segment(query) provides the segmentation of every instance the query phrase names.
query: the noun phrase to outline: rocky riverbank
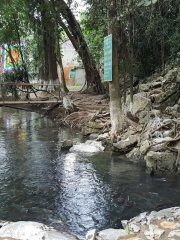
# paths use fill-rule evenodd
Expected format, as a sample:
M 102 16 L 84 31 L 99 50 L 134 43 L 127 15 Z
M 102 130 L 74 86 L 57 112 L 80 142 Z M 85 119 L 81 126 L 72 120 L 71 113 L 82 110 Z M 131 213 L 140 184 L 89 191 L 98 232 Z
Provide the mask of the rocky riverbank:
M 91 96 L 91 98 L 82 94 L 79 98 L 75 95 L 71 95 L 72 99 L 77 106 L 79 111 L 66 116 L 63 121 L 68 125 L 74 127 L 79 127 L 84 135 L 89 136 L 90 139 L 94 139 L 103 143 L 104 149 L 106 151 L 112 151 L 126 156 L 128 160 L 134 162 L 145 161 L 148 174 L 153 175 L 180 174 L 180 98 L 180 69 L 176 68 L 164 71 L 161 75 L 157 74 L 141 81 L 135 90 L 134 99 L 133 104 L 130 100 L 130 96 L 128 94 L 126 103 L 123 106 L 124 118 L 125 120 L 124 127 L 117 137 L 112 143 L 109 133 L 111 127 L 108 100 L 101 96 Z
M 174 207 L 172 208 L 165 209 L 158 212 L 154 211 L 150 213 L 145 212 L 140 214 L 139 216 L 133 218 L 128 221 L 123 219 L 122 224 L 125 229 L 109 229 L 98 232 L 94 230 L 89 231 L 86 236 L 86 240 L 143 240 L 154 240 L 158 239 L 169 240 L 180 240 L 180 207 Z
M 109 106 L 109 99 L 102 95 L 93 96 L 89 94 L 82 94 L 78 92 L 70 92 L 69 96 L 77 108 L 75 112 L 70 113 L 63 108 L 62 103 L 27 105 L 23 108 L 37 111 L 51 118 L 56 122 L 70 127 L 80 129 L 85 136 L 92 140 L 101 141 L 105 151 L 110 151 L 125 155 L 129 161 L 137 162 L 141 161 L 145 162 L 147 173 L 153 175 L 180 174 L 180 68 L 167 69 L 160 74 L 155 74 L 148 78 L 141 80 L 138 85 L 134 88 L 134 100 L 132 104 L 130 97 L 127 92 L 127 101 L 123 104 L 124 122 L 124 127 L 117 137 L 113 142 L 109 135 L 111 128 Z M 43 94 L 38 97 L 42 100 L 52 98 Z M 59 92 L 53 94 L 58 96 Z
M 80 129 L 84 135 L 90 139 L 94 139 L 102 142 L 105 151 L 110 151 L 125 155 L 129 161 L 137 162 L 142 161 L 146 163 L 147 174 L 153 175 L 180 174 L 180 84 L 180 69 L 175 68 L 163 71 L 161 74 L 155 74 L 148 78 L 141 80 L 138 85 L 134 88 L 134 97 L 133 104 L 130 100 L 130 96 L 127 92 L 127 101 L 123 104 L 124 122 L 124 127 L 113 143 L 109 133 L 111 128 L 109 105 L 109 99 L 102 95 L 98 95 L 82 94 L 76 91 L 68 93 L 76 108 L 76 112 L 70 113 L 63 108 L 62 103 L 30 105 L 23 106 L 42 113 L 51 118 L 56 122 L 70 127 Z M 50 100 L 53 96 L 49 96 L 43 92 L 39 97 L 41 100 L 46 99 Z M 59 92 L 52 94 L 58 96 Z
M 86 240 L 150 240 L 154 240 L 158 239 L 169 240 L 176 240 L 180 239 L 180 207 L 175 207 L 157 211 L 159 212 L 154 211 L 150 213 L 145 212 L 133 218 L 128 221 L 123 219 L 122 224 L 125 229 L 109 229 L 103 230 L 99 232 L 94 229 L 90 230 L 86 235 Z M 13 240 L 61 240 L 76 240 L 77 238 L 68 234 L 68 233 L 57 231 L 52 228 L 40 223 L 27 221 L 14 222 L 16 223 L 8 222 L 0 222 L 0 239 Z

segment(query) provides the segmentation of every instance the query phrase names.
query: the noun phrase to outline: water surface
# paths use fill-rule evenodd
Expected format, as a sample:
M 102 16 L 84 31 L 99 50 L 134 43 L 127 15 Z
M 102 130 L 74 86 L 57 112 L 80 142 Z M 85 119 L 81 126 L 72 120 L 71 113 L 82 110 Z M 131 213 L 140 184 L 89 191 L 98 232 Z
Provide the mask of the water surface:
M 87 155 L 83 156 L 75 153 L 70 153 L 66 151 L 61 151 L 61 142 L 65 139 L 72 139 L 76 141 L 84 141 L 83 137 L 77 132 L 60 127 L 50 120 L 38 114 L 9 108 L 0 108 L 0 218 L 4 220 L 18 221 L 21 220 L 29 220 L 42 222 L 51 225 L 60 230 L 65 230 L 74 235 L 83 238 L 89 229 L 97 228 L 98 230 L 110 227 L 119 228 L 121 219 L 128 219 L 144 211 L 158 210 L 167 207 L 180 205 L 180 177 L 159 178 L 146 175 L 144 167 L 130 163 L 116 156 L 112 156 L 108 153 L 102 153 L 91 156 Z

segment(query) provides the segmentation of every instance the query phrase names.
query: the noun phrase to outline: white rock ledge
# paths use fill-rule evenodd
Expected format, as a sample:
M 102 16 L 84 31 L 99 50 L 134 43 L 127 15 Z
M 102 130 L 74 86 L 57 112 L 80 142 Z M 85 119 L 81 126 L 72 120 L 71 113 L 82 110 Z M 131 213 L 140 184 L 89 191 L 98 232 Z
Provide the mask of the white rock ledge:
M 180 239 L 180 207 L 173 207 L 157 211 L 159 212 L 153 211 L 150 213 L 145 212 L 129 220 L 123 220 L 122 223 L 124 229 L 108 229 L 98 232 L 94 230 L 89 231 L 86 236 L 86 240 L 143 240 L 176 240 Z
M 56 230 L 41 223 L 34 222 L 28 221 L 18 221 L 20 222 L 8 223 L 8 222 L 2 225 L 2 227 L 0 229 L 0 237 L 3 238 L 12 238 L 20 240 L 74 240 L 78 239 L 64 232 L 56 231 Z
M 84 143 L 78 143 L 76 144 L 72 147 L 71 147 L 69 151 L 71 152 L 84 153 L 93 153 L 102 152 L 104 151 L 104 147 L 103 147 L 101 142 L 99 141 L 88 140 Z

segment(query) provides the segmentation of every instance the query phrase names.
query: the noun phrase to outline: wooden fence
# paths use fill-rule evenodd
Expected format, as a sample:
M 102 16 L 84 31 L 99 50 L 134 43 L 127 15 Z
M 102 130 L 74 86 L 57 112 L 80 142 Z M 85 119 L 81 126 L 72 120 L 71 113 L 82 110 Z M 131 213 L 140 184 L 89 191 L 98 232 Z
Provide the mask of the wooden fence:
M 47 84 L 29 83 L 19 83 L 3 82 L 5 83 L 0 83 L 1 89 L 1 96 L 2 100 L 0 101 L 0 105 L 7 105 L 24 104 L 36 104 L 43 103 L 41 104 L 55 103 L 60 102 L 60 85 L 58 84 Z M 15 86 L 17 89 L 24 86 L 26 88 L 22 90 L 28 94 L 32 92 L 28 92 L 33 88 L 31 87 L 36 87 L 42 86 L 40 87 L 49 86 L 54 86 L 58 87 L 59 93 L 59 95 L 57 99 L 55 100 L 44 100 L 46 101 L 38 100 L 23 100 L 25 101 L 20 100 L 8 101 L 4 100 L 5 97 L 3 93 L 3 86 Z M 41 91 L 41 89 L 36 90 L 35 88 L 36 91 Z

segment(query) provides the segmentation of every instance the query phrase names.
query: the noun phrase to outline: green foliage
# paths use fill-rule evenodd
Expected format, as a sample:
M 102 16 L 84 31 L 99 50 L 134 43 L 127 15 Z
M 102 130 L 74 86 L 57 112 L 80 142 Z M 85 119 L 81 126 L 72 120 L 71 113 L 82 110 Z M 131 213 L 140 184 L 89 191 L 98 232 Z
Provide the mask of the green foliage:
M 155 71 L 164 69 L 165 64 L 173 63 L 174 64 L 178 62 L 178 52 L 180 52 L 179 42 L 180 38 L 180 30 L 179 26 L 180 14 L 178 4 L 180 3 L 176 0 L 172 0 L 168 1 L 158 0 L 155 5 L 138 11 L 135 20 L 135 25 L 137 30 L 135 46 L 135 57 L 139 65 L 141 75 L 138 75 L 142 77 L 152 74 Z
M 70 90 L 81 90 L 82 86 L 83 85 L 75 85 L 73 86 L 68 86 L 66 87 Z
M 117 14 L 116 19 L 119 24 L 117 27 L 118 34 L 119 58 L 120 74 L 131 72 L 137 77 L 145 77 L 150 75 L 156 71 L 162 70 L 166 64 L 178 64 L 179 60 L 180 44 L 179 46 L 180 36 L 180 30 L 179 26 L 180 18 L 179 0 L 136 0 L 130 1 L 126 0 L 124 1 L 117 1 Z M 86 15 L 84 13 L 83 23 L 85 27 L 84 33 L 89 40 L 90 48 L 94 45 L 97 35 L 99 38 L 99 42 L 103 44 L 103 37 L 107 35 L 107 31 L 102 31 L 104 25 L 107 29 L 108 21 L 108 1 L 101 1 L 87 0 L 89 5 L 88 12 Z M 97 51 L 101 56 L 99 59 L 103 58 L 103 52 Z M 133 40 L 133 55 L 130 45 Z M 93 53 L 97 54 L 94 47 Z M 134 62 L 130 64 L 130 58 Z M 94 30 L 95 34 L 92 34 Z
M 123 1 L 117 1 L 117 15 L 115 20 L 118 24 L 117 28 L 118 40 L 118 45 L 119 67 L 121 76 L 131 73 L 138 78 L 147 76 L 164 68 L 166 64 L 180 64 L 180 29 L 179 25 L 180 19 L 180 15 L 179 0 L 125 0 Z M 43 36 L 47 30 L 51 33 L 49 37 L 60 38 L 64 38 L 60 27 L 59 30 L 60 34 L 55 33 L 52 22 L 54 19 L 53 14 L 52 1 L 20 0 L 1 0 L 0 5 L 1 16 L 0 21 L 0 43 L 15 43 L 21 41 L 26 40 L 28 47 L 27 62 L 26 64 L 27 72 L 31 72 L 37 75 L 39 70 L 43 66 L 45 57 L 44 48 L 44 41 Z M 87 0 L 87 10 L 82 14 L 80 24 L 84 37 L 85 41 L 81 40 L 81 48 L 86 49 L 87 44 L 91 54 L 99 69 L 103 63 L 103 41 L 105 36 L 107 36 L 109 1 L 103 0 Z M 56 6 L 60 14 L 64 11 L 56 1 Z M 75 3 L 71 0 L 68 0 L 68 6 L 70 7 Z M 25 78 L 16 73 L 16 78 L 22 79 Z M 12 74 L 6 78 L 13 80 Z M 72 29 L 76 33 L 77 29 Z M 104 84 L 106 89 L 106 83 L 102 83 Z
M 109 98 L 109 84 L 106 80 L 105 82 L 103 78 L 101 79 L 101 83 L 103 87 L 105 96 L 107 97 L 105 98 Z
M 130 229 L 128 225 L 127 225 L 125 229 L 126 233 L 129 234 L 130 234 Z
M 4 1 L 6 0 L 1 0 L 0 9 L 1 13 L 0 26 L 1 24 L 0 33 L 0 43 L 15 43 L 20 41 L 19 37 L 26 38 L 28 33 L 27 28 L 28 24 L 27 13 L 27 8 L 26 1 L 20 0 L 12 1 L 14 0 Z
M 23 65 L 19 67 L 18 65 L 15 69 L 14 72 L 7 72 L 1 75 L 1 81 L 7 83 L 18 83 L 23 82 L 27 83 L 29 82 L 28 77 L 29 77 L 28 74 L 26 64 Z M 3 92 L 4 94 L 11 93 L 17 100 L 18 96 L 16 86 L 12 85 L 6 85 L 4 86 L 3 87 Z
M 107 27 L 104 23 L 104 19 L 100 19 L 103 20 L 100 22 L 97 14 L 97 10 L 92 7 L 88 9 L 88 12 L 84 13 L 81 17 L 82 19 L 80 23 L 83 33 L 86 42 L 88 46 L 92 56 L 98 67 L 100 67 L 103 63 L 102 64 L 103 56 L 103 50 L 104 42 L 103 44 L 104 38 L 107 34 Z

